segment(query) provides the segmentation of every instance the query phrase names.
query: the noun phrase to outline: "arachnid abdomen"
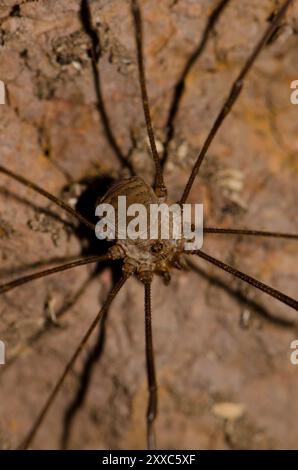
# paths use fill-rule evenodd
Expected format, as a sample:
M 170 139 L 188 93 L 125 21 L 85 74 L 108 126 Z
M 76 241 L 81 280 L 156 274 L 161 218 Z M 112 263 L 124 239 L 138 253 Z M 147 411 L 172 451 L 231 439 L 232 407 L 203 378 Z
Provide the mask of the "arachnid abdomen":
M 107 192 L 99 202 L 99 204 L 108 204 L 114 208 L 114 214 L 107 217 L 108 223 L 112 228 L 115 236 L 110 238 L 125 240 L 129 243 L 139 243 L 141 239 L 149 239 L 149 224 L 150 204 L 158 204 L 159 201 L 152 188 L 146 184 L 144 180 L 139 177 L 133 177 L 131 178 L 124 179 L 114 184 Z M 139 211 L 136 206 L 131 206 L 134 204 L 139 204 L 143 210 L 143 213 L 139 213 L 139 223 L 140 238 L 136 240 L 132 240 L 127 229 L 129 227 L 129 223 L 135 218 L 135 213 Z M 127 213 L 128 208 L 131 208 L 132 212 L 131 213 Z
M 149 204 L 158 203 L 158 199 L 152 188 L 140 177 L 133 177 L 131 178 L 126 178 L 114 184 L 110 188 L 99 202 L 102 203 L 110 203 L 117 211 L 118 203 L 118 196 L 126 196 L 127 202 L 127 207 L 130 205 L 135 203 L 142 204 L 147 208 L 149 208 Z

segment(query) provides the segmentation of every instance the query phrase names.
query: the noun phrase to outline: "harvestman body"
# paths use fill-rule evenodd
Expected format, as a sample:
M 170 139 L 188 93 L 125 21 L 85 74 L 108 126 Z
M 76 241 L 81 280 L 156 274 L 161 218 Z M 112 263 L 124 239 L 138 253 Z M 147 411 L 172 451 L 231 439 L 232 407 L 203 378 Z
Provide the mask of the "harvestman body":
M 33 280 L 78 266 L 110 260 L 123 259 L 123 276 L 112 289 L 101 309 L 81 340 L 51 392 L 20 448 L 25 449 L 29 447 L 66 377 L 90 336 L 108 309 L 111 303 L 128 278 L 135 273 L 144 284 L 145 300 L 146 361 L 149 396 L 147 412 L 147 441 L 149 450 L 155 448 L 154 420 L 157 414 L 157 386 L 154 362 L 151 319 L 151 282 L 154 274 L 161 274 L 168 281 L 171 268 L 183 266 L 184 240 L 155 240 L 137 241 L 117 240 L 105 256 L 92 256 L 81 258 L 73 262 L 24 277 L 0 286 L 0 294 Z M 153 160 L 155 165 L 155 178 L 153 189 L 140 178 L 136 177 L 120 181 L 107 192 L 103 200 L 110 203 L 116 208 L 116 200 L 119 195 L 125 195 L 130 203 L 140 203 L 146 205 L 166 199 L 167 191 L 163 178 L 162 166 L 156 147 L 151 120 L 146 85 L 143 55 L 143 44 L 141 15 L 137 0 L 131 0 L 132 12 L 135 26 L 138 64 L 143 107 Z M 273 18 L 270 24 L 248 58 L 236 80 L 206 139 L 198 156 L 179 203 L 180 205 L 186 202 L 191 189 L 207 151 L 222 122 L 228 114 L 242 90 L 244 80 L 259 54 L 275 32 L 287 10 L 294 0 L 286 0 Z M 297 311 L 298 304 L 296 300 L 199 250 L 186 253 L 194 254 L 282 302 Z M 95 231 L 95 226 L 71 207 L 24 177 L 16 174 L 0 165 L 0 172 L 12 178 L 42 195 L 56 204 L 91 230 Z M 298 239 L 298 235 L 254 230 L 223 229 L 204 227 L 204 234 L 239 234 L 243 235 Z M 87 25 L 86 30 L 94 40 L 92 50 L 92 64 L 95 75 L 98 56 L 96 48 L 96 32 L 93 28 L 87 0 L 82 0 L 81 6 L 85 13 Z M 221 0 L 218 11 L 228 2 Z M 215 18 L 212 17 L 209 23 L 212 27 Z
M 173 267 L 182 268 L 184 264 L 183 259 L 184 242 L 183 239 L 174 239 L 172 236 L 168 239 L 149 239 L 150 229 L 148 222 L 145 235 L 147 239 L 132 239 L 128 237 L 120 240 L 117 236 L 117 224 L 115 228 L 117 242 L 111 249 L 111 255 L 116 258 L 122 258 L 124 262 L 123 271 L 128 273 L 132 271 L 136 274 L 140 281 L 152 280 L 153 274 L 162 275 L 167 283 L 170 279 L 170 271 Z M 120 195 L 126 197 L 127 206 L 134 204 L 141 204 L 149 215 L 150 211 L 150 205 L 157 205 L 164 202 L 164 198 L 158 198 L 152 188 L 140 177 L 132 177 L 121 181 L 112 186 L 106 194 L 99 202 L 103 204 L 110 204 L 115 210 L 115 219 L 118 220 L 118 199 Z M 129 217 L 126 223 L 129 224 Z M 171 234 L 172 230 L 168 232 Z

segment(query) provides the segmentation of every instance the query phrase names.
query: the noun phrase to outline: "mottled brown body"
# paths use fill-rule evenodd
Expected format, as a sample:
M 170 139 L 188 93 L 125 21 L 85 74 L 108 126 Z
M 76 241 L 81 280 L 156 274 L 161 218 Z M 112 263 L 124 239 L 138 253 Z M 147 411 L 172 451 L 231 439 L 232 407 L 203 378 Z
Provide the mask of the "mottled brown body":
M 131 239 L 127 237 L 123 239 L 116 238 L 116 243 L 112 249 L 113 256 L 124 258 L 124 263 L 123 268 L 124 272 L 131 271 L 135 272 L 140 280 L 151 279 L 154 273 L 162 275 L 167 282 L 170 278 L 169 271 L 174 267 L 180 268 L 183 267 L 182 253 L 184 245 L 183 239 L 176 240 L 172 238 L 168 240 L 162 239 L 150 239 L 149 228 L 149 220 L 147 220 L 147 235 L 146 239 Z M 142 204 L 147 210 L 147 214 L 149 214 L 150 208 L 150 204 L 158 204 L 165 201 L 157 197 L 152 188 L 140 177 L 132 177 L 120 181 L 114 184 L 100 201 L 100 203 L 108 203 L 114 207 L 117 221 L 118 213 L 118 196 L 126 196 L 127 207 L 132 204 Z M 127 217 L 127 224 L 133 218 Z M 116 225 L 115 230 L 117 236 L 118 231 Z

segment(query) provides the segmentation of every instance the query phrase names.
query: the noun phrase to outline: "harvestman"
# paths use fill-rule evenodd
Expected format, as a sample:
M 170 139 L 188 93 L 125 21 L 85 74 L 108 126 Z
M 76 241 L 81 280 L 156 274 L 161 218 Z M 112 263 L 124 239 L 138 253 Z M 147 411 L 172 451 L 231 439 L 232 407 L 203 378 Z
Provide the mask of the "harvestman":
M 147 412 L 147 442 L 149 450 L 156 448 L 154 422 L 157 415 L 157 386 L 154 359 L 151 319 L 151 284 L 154 273 L 168 278 L 172 268 L 181 265 L 181 257 L 185 251 L 182 243 L 172 240 L 147 240 L 141 245 L 130 239 L 120 241 L 116 239 L 115 243 L 104 256 L 92 256 L 81 258 L 75 261 L 20 278 L 0 286 L 1 295 L 21 285 L 42 277 L 87 264 L 119 259 L 123 260 L 122 277 L 112 289 L 99 312 L 85 333 L 47 399 L 31 429 L 19 447 L 24 450 L 29 447 L 66 377 L 90 336 L 99 323 L 117 294 L 130 276 L 135 274 L 144 285 L 145 301 L 145 319 L 146 361 L 149 397 Z M 163 166 L 157 151 L 151 119 L 146 84 L 143 50 L 143 39 L 141 14 L 137 0 L 131 0 L 131 7 L 135 28 L 138 67 L 143 107 L 152 156 L 155 167 L 155 178 L 153 188 L 149 187 L 140 177 L 124 179 L 110 189 L 102 201 L 113 203 L 118 195 L 125 195 L 134 202 L 144 204 L 157 203 L 166 199 L 167 191 L 163 177 Z M 293 0 L 286 0 L 271 21 L 265 32 L 251 53 L 234 83 L 207 137 L 196 160 L 182 195 L 179 204 L 186 203 L 194 182 L 211 143 L 222 123 L 231 110 L 243 87 L 245 79 L 263 48 L 272 37 Z M 253 286 L 297 311 L 298 302 L 294 299 L 250 276 L 218 260 L 201 250 L 188 252 L 199 257 Z M 94 232 L 95 226 L 70 206 L 34 183 L 0 165 L 0 172 L 10 177 L 48 199 L 67 212 L 81 223 Z M 298 240 L 298 235 L 285 233 L 204 227 L 204 234 L 233 234 L 294 239 Z

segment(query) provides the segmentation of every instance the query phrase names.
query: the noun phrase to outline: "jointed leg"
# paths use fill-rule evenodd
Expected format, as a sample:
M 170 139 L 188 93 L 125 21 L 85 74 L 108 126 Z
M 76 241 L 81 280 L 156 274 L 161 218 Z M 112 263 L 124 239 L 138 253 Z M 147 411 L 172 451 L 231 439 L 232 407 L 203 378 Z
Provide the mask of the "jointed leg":
M 140 85 L 141 89 L 143 108 L 145 117 L 148 136 L 149 138 L 152 155 L 155 165 L 155 180 L 154 187 L 156 194 L 160 197 L 166 196 L 167 192 L 164 182 L 160 158 L 157 151 L 151 119 L 146 83 L 145 69 L 144 65 L 143 48 L 143 33 L 141 13 L 137 0 L 131 0 L 132 10 L 135 26 L 138 64 Z
M 43 277 L 56 273 L 60 272 L 80 266 L 103 261 L 110 260 L 111 256 L 109 254 L 101 256 L 96 256 L 84 257 L 72 262 L 49 269 L 36 273 L 26 276 L 20 278 L 2 285 L 0 285 L 0 295 L 13 289 L 21 285 Z
M 200 250 L 196 250 L 194 251 L 190 251 L 185 253 L 191 254 L 195 254 L 205 260 L 238 278 L 262 291 L 275 298 L 281 302 L 291 307 L 298 312 L 298 301 L 265 284 L 246 274 L 238 270 L 215 258 Z
M 1 371 L 2 375 L 8 371 L 22 355 L 22 354 L 26 348 L 27 351 L 28 347 L 33 350 L 35 344 L 38 340 L 43 339 L 50 333 L 53 333 L 53 321 L 50 319 L 45 319 L 44 324 L 27 339 L 14 355 L 9 358 L 6 362 L 6 367 Z M 86 291 L 90 283 L 95 279 L 98 274 L 95 267 L 95 271 L 88 276 L 88 277 L 70 299 L 65 302 L 58 311 L 54 313 L 57 320 L 58 326 L 62 317 L 69 312 L 83 295 Z
M 209 17 L 199 43 L 195 50 L 188 59 L 176 84 L 173 97 L 170 106 L 166 127 L 166 133 L 165 148 L 162 160 L 162 167 L 164 167 L 168 159 L 169 145 L 173 138 L 175 133 L 174 124 L 184 92 L 187 78 L 192 68 L 203 52 L 207 44 L 209 38 L 214 29 L 216 23 L 220 17 L 230 0 L 219 0 L 219 2 Z
M 152 330 L 151 305 L 151 281 L 147 281 L 145 284 L 145 325 L 146 347 L 146 360 L 148 384 L 149 398 L 147 412 L 147 437 L 148 449 L 152 450 L 156 448 L 155 434 L 154 427 L 154 423 L 157 413 L 157 386 L 155 369 Z
M 0 165 L 0 172 L 8 176 L 9 176 L 23 185 L 27 187 L 40 194 L 51 201 L 74 217 L 90 229 L 94 231 L 95 229 L 95 225 L 91 223 L 86 219 L 82 215 L 67 204 L 63 201 L 59 199 L 55 196 L 51 194 L 34 183 L 20 175 L 13 172 Z
M 280 238 L 293 239 L 298 240 L 298 236 L 297 234 L 293 234 L 278 232 L 274 232 L 254 230 L 240 229 L 222 228 L 204 227 L 203 231 L 207 234 L 224 234 L 239 235 L 258 236 L 267 237 Z
M 239 302 L 243 308 L 248 309 L 261 318 L 280 328 L 291 329 L 296 327 L 297 322 L 281 316 L 273 315 L 269 309 L 267 309 L 265 305 L 259 303 L 257 299 L 248 298 L 242 290 L 237 287 L 233 287 L 230 282 L 222 280 L 221 278 L 217 276 L 207 272 L 200 267 L 190 257 L 187 261 L 187 265 L 199 276 L 204 279 L 217 288 L 224 291 L 230 296 Z
M 278 12 L 274 17 L 271 23 L 260 40 L 255 47 L 252 52 L 234 83 L 227 98 L 206 139 L 194 165 L 194 166 L 179 203 L 182 204 L 186 202 L 195 179 L 210 145 L 224 120 L 231 110 L 239 95 L 243 87 L 244 81 L 259 55 L 271 37 L 293 0 L 286 0 Z
M 63 372 L 58 380 L 55 385 L 51 393 L 47 399 L 38 416 L 31 429 L 19 447 L 19 449 L 25 450 L 28 449 L 55 398 L 61 387 L 68 373 L 72 368 L 75 362 L 92 333 L 109 307 L 119 291 L 126 281 L 128 277 L 127 275 L 122 277 L 110 292 L 105 302 L 100 311 L 95 318 L 86 332 L 65 368 Z
M 91 383 L 95 367 L 100 361 L 103 355 L 106 341 L 107 319 L 109 312 L 107 308 L 102 317 L 99 326 L 98 337 L 95 344 L 89 352 L 79 377 L 78 386 L 72 399 L 66 409 L 63 420 L 63 429 L 61 439 L 61 447 L 64 451 L 67 449 L 71 435 L 73 424 L 79 411 L 84 405 Z

